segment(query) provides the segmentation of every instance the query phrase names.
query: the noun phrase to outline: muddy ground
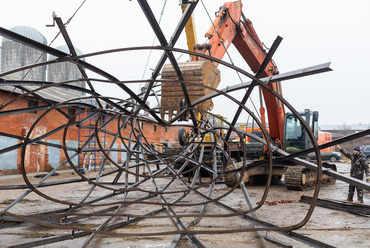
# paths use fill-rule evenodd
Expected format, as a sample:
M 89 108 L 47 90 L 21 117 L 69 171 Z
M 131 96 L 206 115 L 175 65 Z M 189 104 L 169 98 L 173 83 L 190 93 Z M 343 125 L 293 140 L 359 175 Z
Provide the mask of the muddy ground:
M 320 207 L 316 207 L 310 219 L 306 225 L 295 232 L 320 241 L 336 247 L 370 247 L 370 224 L 369 217 L 360 216 L 345 212 Z M 254 227 L 252 224 L 238 217 L 217 217 L 217 215 L 230 213 L 214 204 L 208 204 L 207 213 L 216 215 L 211 218 L 203 218 L 192 230 L 199 230 L 216 231 L 212 234 L 197 234 L 196 238 L 206 247 L 218 248 L 225 247 L 279 247 L 274 244 L 267 242 L 255 232 L 220 233 L 220 230 L 230 230 Z M 163 213 L 163 218 L 146 219 L 114 231 L 115 237 L 100 235 L 90 243 L 88 247 L 129 247 L 133 248 L 152 247 L 169 247 L 176 235 L 132 236 L 131 234 L 175 231 L 173 222 Z M 296 201 L 289 203 L 280 203 L 276 205 L 265 205 L 254 213 L 261 220 L 280 226 L 287 226 L 294 225 L 303 220 L 309 208 L 309 204 Z M 58 234 L 71 234 L 71 230 L 62 230 L 27 224 L 10 225 L 5 222 L 0 225 L 0 246 L 5 247 Z M 65 205 L 49 201 L 32 192 L 23 200 L 8 211 L 16 214 L 25 213 L 35 213 L 65 208 Z M 56 199 L 79 202 L 92 185 L 85 183 L 75 183 L 49 187 L 40 189 L 43 193 Z M 284 181 L 270 188 L 267 201 L 298 200 L 302 194 L 309 196 L 313 196 L 313 190 L 305 191 L 288 191 L 284 186 Z M 321 188 L 319 198 L 341 200 L 347 198 L 348 184 L 338 181 L 334 184 Z M 246 210 L 247 204 L 239 187 L 219 201 L 239 211 Z M 26 188 L 21 190 L 6 190 L 0 191 L 0 208 L 4 209 L 15 199 L 26 191 Z M 142 214 L 161 208 L 157 205 L 134 204 L 121 208 L 121 213 Z M 271 231 L 263 232 L 267 236 L 284 242 L 295 247 L 311 247 L 305 244 Z M 65 241 L 42 246 L 43 247 L 81 247 L 87 238 L 76 238 Z M 265 188 L 261 186 L 247 186 L 248 193 L 254 205 L 260 201 Z M 96 227 L 109 218 L 106 216 L 77 221 L 80 227 Z M 0 186 L 24 183 L 21 176 L 0 176 Z M 188 207 L 172 207 L 177 214 L 199 213 L 201 206 Z M 223 184 L 217 184 L 212 193 L 212 197 L 220 197 L 231 190 Z M 68 171 L 53 177 L 48 181 L 77 178 L 74 172 Z M 349 164 L 337 163 L 338 171 L 349 176 Z M 202 202 L 201 198 L 191 193 L 183 202 L 187 203 Z M 193 247 L 192 243 L 184 236 L 176 247 Z M 148 192 L 134 192 L 131 200 L 147 196 Z M 94 190 L 93 196 L 105 195 L 106 191 L 101 188 Z M 370 205 L 370 192 L 365 192 L 364 204 Z M 28 176 L 33 184 L 41 179 L 33 174 Z M 142 188 L 153 189 L 153 183 L 142 184 Z M 193 217 L 185 217 L 181 219 L 185 224 L 192 221 Z M 180 194 L 175 193 L 165 197 L 169 201 Z M 111 223 L 117 223 L 126 219 L 122 217 L 113 219 Z M 90 210 L 84 209 L 85 213 L 100 209 L 92 206 Z M 208 187 L 198 190 L 207 195 Z M 173 184 L 170 188 L 174 190 L 182 188 Z M 121 199 L 117 196 L 110 199 L 105 202 Z M 93 176 L 96 172 L 88 172 L 87 176 Z M 162 182 L 158 180 L 158 187 Z

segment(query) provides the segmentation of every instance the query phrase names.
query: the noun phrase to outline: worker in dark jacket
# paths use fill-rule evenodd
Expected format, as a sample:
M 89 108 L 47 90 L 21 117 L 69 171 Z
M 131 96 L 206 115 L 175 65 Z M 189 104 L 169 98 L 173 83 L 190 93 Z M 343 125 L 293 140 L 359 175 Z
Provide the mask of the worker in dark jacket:
M 364 175 L 364 171 L 366 175 L 366 179 L 369 183 L 370 178 L 369 175 L 369 168 L 368 164 L 367 159 L 360 151 L 360 147 L 356 146 L 354 149 L 353 153 L 351 153 L 341 148 L 338 144 L 337 146 L 343 154 L 351 160 L 351 163 L 350 176 L 360 180 L 363 180 Z M 357 199 L 356 203 L 363 203 L 363 189 L 350 184 L 349 189 L 348 198 L 344 201 L 348 201 L 352 202 L 355 190 L 356 188 L 357 194 Z

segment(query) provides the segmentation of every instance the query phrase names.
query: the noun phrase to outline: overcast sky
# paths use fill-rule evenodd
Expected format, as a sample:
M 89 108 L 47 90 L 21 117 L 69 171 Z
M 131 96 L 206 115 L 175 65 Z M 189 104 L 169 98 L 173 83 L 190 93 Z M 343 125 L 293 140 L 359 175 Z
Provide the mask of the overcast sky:
M 320 125 L 338 124 L 370 124 L 370 80 L 368 75 L 370 52 L 370 0 L 343 1 L 339 0 L 314 0 L 310 1 L 282 0 L 250 1 L 243 0 L 243 12 L 252 22 L 261 40 L 269 47 L 278 35 L 284 38 L 273 58 L 281 73 L 323 63 L 330 62 L 333 71 L 300 79 L 283 82 L 283 96 L 298 110 L 310 109 L 320 111 Z M 85 54 L 108 49 L 133 46 L 152 45 L 154 34 L 137 2 L 126 0 L 87 0 L 67 26 L 67 30 L 75 46 Z M 30 26 L 40 31 L 50 43 L 58 31 L 58 27 L 46 27 L 46 24 L 52 24 L 52 14 L 53 10 L 66 23 L 84 0 L 66 0 L 60 1 L 40 0 L 28 1 L 13 0 L 3 1 L 0 10 L 0 26 L 8 29 L 20 25 Z M 149 60 L 149 51 L 124 53 L 87 58 L 88 62 L 100 67 L 122 80 L 150 78 L 150 68 L 154 68 L 158 60 L 159 52 L 153 52 Z M 204 35 L 211 25 L 207 12 L 214 18 L 214 14 L 224 2 L 219 0 L 203 0 L 206 10 L 200 1 L 194 14 L 198 43 L 206 42 Z M 168 41 L 171 36 L 181 15 L 181 11 L 178 0 L 167 0 L 161 20 L 161 24 Z M 231 119 L 234 113 L 235 106 L 227 104 L 222 100 L 215 99 L 213 112 L 222 114 Z M 241 83 L 236 73 L 220 66 L 222 80 L 220 87 Z M 126 98 L 126 94 L 112 86 L 98 85 L 97 89 L 101 94 Z M 232 46 L 229 53 L 235 65 L 250 70 L 236 50 Z M 159 19 L 165 0 L 150 0 L 150 4 L 156 17 Z M 182 35 L 175 47 L 186 48 L 186 37 Z M 55 47 L 65 44 L 60 36 L 51 46 Z M 187 56 L 176 55 L 181 62 L 187 60 Z M 137 93 L 138 85 L 132 85 L 133 90 Z M 255 100 L 255 105 L 259 108 L 259 101 Z M 240 98 L 243 92 L 234 95 Z M 148 70 L 144 70 L 148 60 Z M 98 76 L 89 73 L 92 78 Z M 153 45 L 159 45 L 156 40 Z M 248 81 L 243 76 L 242 81 Z

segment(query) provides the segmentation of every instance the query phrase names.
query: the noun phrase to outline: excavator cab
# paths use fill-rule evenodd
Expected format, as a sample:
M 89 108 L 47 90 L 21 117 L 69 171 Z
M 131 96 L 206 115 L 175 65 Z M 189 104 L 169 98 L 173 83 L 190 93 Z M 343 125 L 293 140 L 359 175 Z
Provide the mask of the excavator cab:
M 307 133 L 302 124 L 299 120 L 295 115 L 291 113 L 287 113 L 285 117 L 284 128 L 284 138 L 283 142 L 284 150 L 289 153 L 293 153 L 312 147 L 312 144 Z M 302 118 L 308 125 L 311 131 L 313 132 L 317 141 L 318 135 L 318 111 L 311 111 L 307 109 L 303 113 L 299 113 Z
M 284 127 L 283 146 L 285 151 L 289 153 L 294 153 L 312 147 L 312 143 L 306 130 L 304 129 L 302 124 L 295 115 L 288 113 L 285 118 Z M 316 172 L 304 166 L 294 164 L 293 166 L 288 166 L 284 176 L 285 186 L 290 190 L 304 190 L 309 189 L 315 186 L 317 178 Z M 308 124 L 309 128 L 313 133 L 317 141 L 319 137 L 318 118 L 318 111 L 311 111 L 306 109 L 304 113 L 300 113 L 300 115 L 304 121 Z M 321 185 L 335 183 L 335 179 L 324 174 L 321 179 Z M 322 163 L 322 166 L 329 169 L 336 171 L 337 169 L 335 164 Z

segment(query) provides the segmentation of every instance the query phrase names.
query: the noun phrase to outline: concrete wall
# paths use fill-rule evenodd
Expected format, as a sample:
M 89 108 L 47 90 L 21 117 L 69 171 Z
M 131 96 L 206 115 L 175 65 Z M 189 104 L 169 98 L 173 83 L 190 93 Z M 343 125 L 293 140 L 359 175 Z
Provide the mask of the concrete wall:
M 118 163 L 118 152 L 114 151 L 111 151 L 110 156 L 110 157 L 114 162 Z M 116 142 L 113 146 L 113 149 L 117 149 L 118 148 L 118 144 Z
M 2 154 L 0 154 L 0 170 L 16 170 L 17 168 L 17 150 L 15 150 Z M 0 150 L 5 148 L 8 147 L 18 144 L 18 141 L 19 140 L 6 137 L 4 137 L 0 136 Z
M 73 165 L 77 167 L 78 165 L 78 153 L 77 155 L 76 151 L 72 151 L 68 150 L 67 152 L 69 157 L 70 157 L 71 161 L 73 164 Z M 67 147 L 76 148 L 77 150 L 78 146 L 78 140 L 67 140 Z M 67 166 L 70 166 L 70 164 L 67 164 Z
M 48 147 L 49 163 L 52 166 L 50 167 L 56 168 L 60 163 L 60 150 L 61 149 L 50 146 Z M 58 140 L 48 140 L 49 143 L 51 143 L 55 144 L 60 145 L 60 141 Z

